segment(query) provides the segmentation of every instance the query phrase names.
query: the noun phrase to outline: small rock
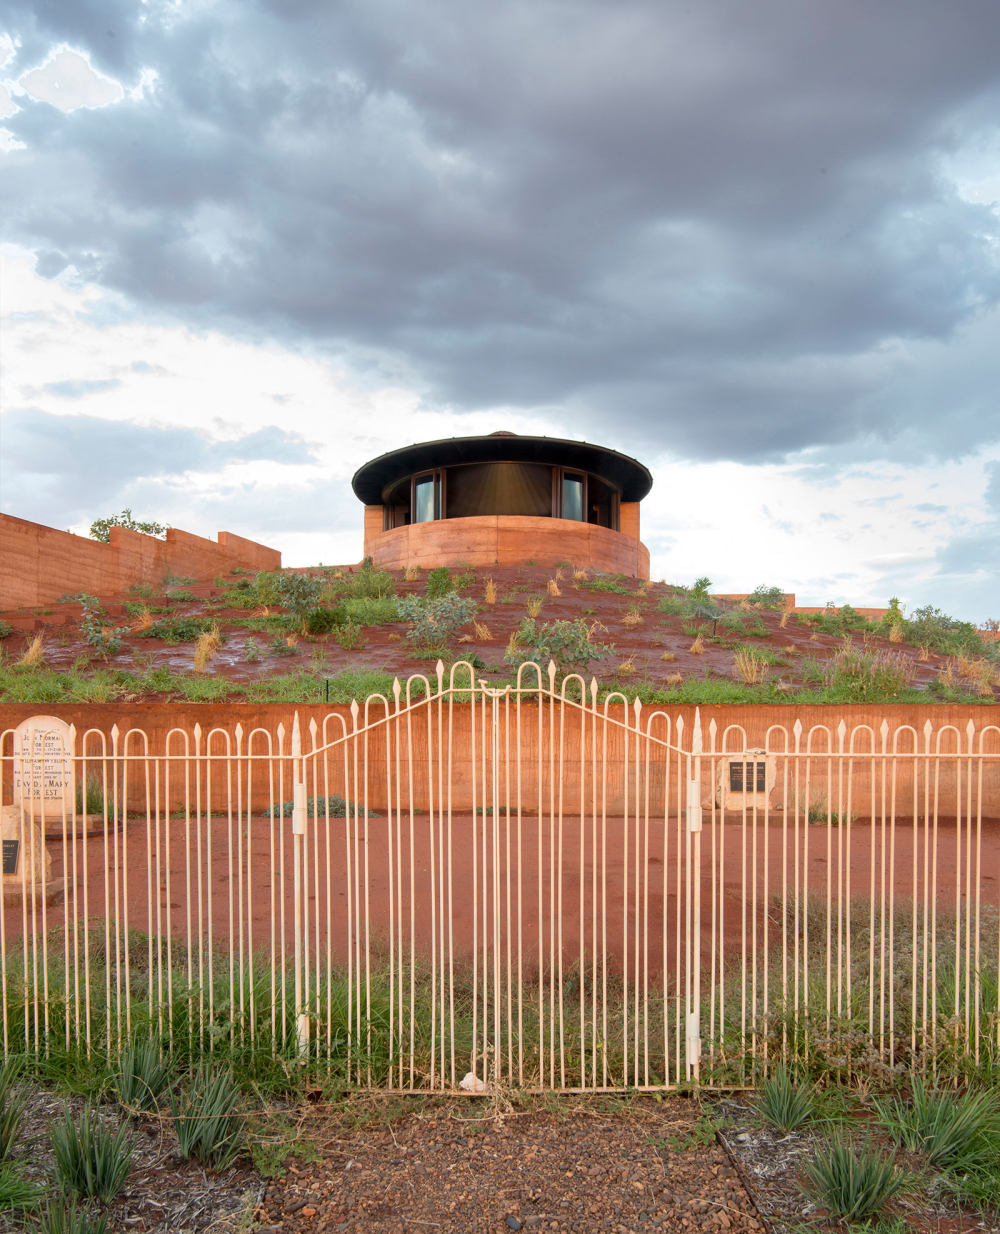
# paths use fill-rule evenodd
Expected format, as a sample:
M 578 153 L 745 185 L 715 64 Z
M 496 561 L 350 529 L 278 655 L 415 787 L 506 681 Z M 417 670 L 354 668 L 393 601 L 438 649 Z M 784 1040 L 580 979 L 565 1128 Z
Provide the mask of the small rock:
M 505 1223 L 508 1228 L 515 1231 L 518 1231 L 522 1229 L 522 1223 L 516 1216 L 510 1215 L 505 1218 Z

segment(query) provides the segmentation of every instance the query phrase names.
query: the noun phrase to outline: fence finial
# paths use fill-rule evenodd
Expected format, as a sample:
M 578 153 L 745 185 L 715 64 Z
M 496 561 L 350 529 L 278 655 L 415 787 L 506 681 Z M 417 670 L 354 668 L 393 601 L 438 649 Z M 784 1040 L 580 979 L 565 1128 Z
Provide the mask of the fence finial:
M 697 755 L 703 753 L 703 737 L 700 711 L 700 707 L 696 707 L 695 711 L 693 728 L 692 733 L 692 754 Z
M 301 733 L 299 715 L 297 709 L 293 715 L 293 721 L 291 739 L 291 749 L 292 757 L 297 757 L 301 756 Z

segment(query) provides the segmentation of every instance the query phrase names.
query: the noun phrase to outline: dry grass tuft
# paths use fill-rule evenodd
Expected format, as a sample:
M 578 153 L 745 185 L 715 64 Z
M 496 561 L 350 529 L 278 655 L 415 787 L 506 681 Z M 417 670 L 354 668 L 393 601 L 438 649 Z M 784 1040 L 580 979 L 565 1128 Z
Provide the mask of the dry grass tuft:
M 473 625 L 475 636 L 479 641 L 493 641 L 493 636 L 491 630 L 485 623 L 474 619 Z
M 972 683 L 979 694 L 985 696 L 992 694 L 997 683 L 997 672 L 993 665 L 987 660 L 960 654 L 957 658 L 957 670 L 959 675 Z
M 643 623 L 644 619 L 637 606 L 630 606 L 623 615 L 622 620 L 622 624 L 628 628 L 633 628 Z
M 526 606 L 529 617 L 533 619 L 537 618 L 540 614 L 543 604 L 543 597 L 530 597 L 527 602 Z
M 35 668 L 44 663 L 44 637 L 43 633 L 37 633 L 16 663 L 17 667 L 30 668 Z
M 791 615 L 789 611 L 785 610 L 782 614 L 779 624 L 779 628 L 784 629 L 787 625 Z
M 617 670 L 618 676 L 629 676 L 635 674 L 636 668 L 634 656 L 630 656 L 619 663 Z
M 387 637 L 387 641 L 394 642 L 398 642 L 402 641 L 403 635 L 397 632 L 391 632 Z
M 555 578 L 552 578 L 547 581 L 547 590 L 549 595 L 555 597 L 561 596 L 561 591 Z
M 484 600 L 487 605 L 495 605 L 497 601 L 497 589 L 493 578 L 488 578 L 485 583 L 484 594 Z
M 922 662 L 926 662 L 930 660 L 931 656 L 930 646 L 926 644 L 921 644 L 919 648 L 918 660 Z
M 459 644 L 471 643 L 474 639 L 474 636 L 466 633 L 459 636 L 457 640 Z
M 889 641 L 893 643 L 902 643 L 904 634 L 902 625 L 898 622 L 894 622 L 889 628 L 888 637 Z
M 589 572 L 585 569 L 574 569 L 573 574 L 573 580 L 578 583 L 588 581 L 590 577 Z
M 810 635 L 810 641 L 818 641 L 819 637 L 817 631 L 813 630 Z
M 785 653 L 790 654 L 798 654 L 798 649 L 794 643 L 790 643 L 784 646 Z
M 508 641 L 506 649 L 508 653 L 513 653 L 517 651 L 519 646 L 517 636 L 517 630 L 511 632 Z
M 419 567 L 415 565 L 407 565 L 404 571 L 404 581 L 415 581 L 419 575 Z
M 285 639 L 286 645 L 292 648 L 297 646 L 299 639 L 298 633 L 289 633 Z
M 133 632 L 139 632 L 147 630 L 154 624 L 153 617 L 148 605 L 143 605 L 131 628 Z
M 198 636 L 195 644 L 193 668 L 198 673 L 204 672 L 208 664 L 221 647 L 221 634 L 217 624 Z
M 735 651 L 733 669 L 735 675 L 746 684 L 760 684 L 766 679 L 768 669 L 765 661 L 748 649 L 741 648 Z
M 671 686 L 680 685 L 683 681 L 683 674 L 679 672 L 674 672 L 674 673 L 667 675 L 664 680 L 665 684 Z
M 675 653 L 671 651 L 664 651 L 661 655 L 661 660 L 666 661 L 674 661 L 676 657 Z
M 704 642 L 702 633 L 699 632 L 689 649 L 690 654 L 699 655 L 704 654 Z

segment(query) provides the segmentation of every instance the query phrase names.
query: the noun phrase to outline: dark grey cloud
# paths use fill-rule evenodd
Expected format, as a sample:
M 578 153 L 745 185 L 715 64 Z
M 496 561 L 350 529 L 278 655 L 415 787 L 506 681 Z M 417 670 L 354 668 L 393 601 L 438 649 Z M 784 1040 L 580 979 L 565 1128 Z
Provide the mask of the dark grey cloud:
M 56 507 L 69 522 L 97 518 L 103 509 L 132 501 L 139 509 L 151 487 L 179 482 L 186 473 L 219 470 L 231 463 L 265 460 L 285 464 L 307 464 L 315 461 L 309 445 L 295 434 L 273 425 L 230 441 L 214 441 L 198 431 L 185 428 L 145 426 L 85 416 L 56 416 L 38 409 L 22 409 L 5 414 L 2 439 L 4 511 L 46 523 Z
M 7 235 L 43 250 L 38 269 L 51 276 L 69 265 L 153 313 L 326 349 L 382 375 L 404 373 L 430 400 L 469 410 L 496 404 L 551 408 L 566 428 L 637 450 L 658 445 L 703 458 L 777 459 L 801 449 L 911 434 L 915 452 L 968 450 L 997 432 L 972 392 L 958 410 L 960 432 L 928 404 L 907 412 L 897 385 L 920 380 L 883 358 L 894 341 L 949 340 L 991 311 L 1000 297 L 996 214 L 958 197 L 942 162 L 1000 121 L 995 49 L 1000 39 L 1000 10 L 992 0 L 968 0 L 958 9 L 929 0 L 803 5 L 797 0 L 713 0 L 687 7 L 658 0 L 527 0 L 488 8 L 452 0 L 248 1 L 201 6 L 17 2 L 9 28 L 22 40 L 16 72 L 34 66 L 56 40 L 85 49 L 97 67 L 133 87 L 146 67 L 160 75 L 155 89 L 110 107 L 66 114 L 30 99 L 5 123 L 28 148 L 10 155 L 0 197 Z

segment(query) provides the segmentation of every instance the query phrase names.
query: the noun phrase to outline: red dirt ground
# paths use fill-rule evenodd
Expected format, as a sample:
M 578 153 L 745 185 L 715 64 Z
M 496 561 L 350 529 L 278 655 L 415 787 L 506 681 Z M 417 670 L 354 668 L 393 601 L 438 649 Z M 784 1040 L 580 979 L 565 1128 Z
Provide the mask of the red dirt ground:
M 438 939 L 459 963 L 470 959 L 497 915 L 500 944 L 506 948 L 509 922 L 523 921 L 523 959 L 526 973 L 553 957 L 558 946 L 549 907 L 561 921 L 563 963 L 579 961 L 581 930 L 588 957 L 606 940 L 615 967 L 633 970 L 640 936 L 648 939 L 644 959 L 651 977 L 662 972 L 663 948 L 671 971 L 686 898 L 686 838 L 674 820 L 645 829 L 617 818 L 583 821 L 581 862 L 579 820 L 565 817 L 562 830 L 530 814 L 510 824 L 456 813 L 448 830 L 420 813 L 403 820 L 397 835 L 394 819 L 372 818 L 349 833 L 343 819 L 331 819 L 328 844 L 323 821 L 307 838 L 307 898 L 310 920 L 336 963 L 346 962 L 349 937 L 367 937 L 375 952 L 387 951 L 391 925 L 406 954 L 430 955 L 433 919 L 445 921 Z M 292 940 L 293 860 L 290 820 L 253 819 L 250 849 L 226 819 L 166 819 L 148 831 L 145 820 L 130 820 L 126 829 L 77 841 L 77 888 L 69 893 L 69 918 L 114 919 L 143 931 L 220 941 L 230 936 L 256 948 L 270 948 Z M 701 835 L 701 907 L 705 960 L 711 948 L 713 905 L 721 905 L 720 928 L 727 956 L 737 953 L 743 934 L 779 938 L 780 896 L 787 885 L 790 908 L 796 883 L 836 903 L 871 895 L 873 874 L 876 903 L 882 893 L 882 831 L 859 819 L 843 832 L 817 823 L 798 828 L 802 848 L 797 868 L 792 827 L 785 838 L 779 816 L 765 824 L 728 813 L 723 828 L 707 824 Z M 967 835 L 945 821 L 937 827 L 937 909 L 946 914 L 963 905 Z M 899 901 L 923 901 L 925 842 L 929 861 L 935 860 L 932 839 L 918 826 L 915 882 L 912 821 L 896 820 L 894 892 Z M 1000 895 L 1000 820 L 982 824 L 979 883 L 984 904 L 996 907 Z M 34 926 L 51 929 L 65 924 L 67 902 L 35 908 Z M 50 841 L 53 879 L 62 879 L 73 862 L 72 846 Z M 12 906 L 4 914 L 8 939 L 24 929 L 26 915 Z

